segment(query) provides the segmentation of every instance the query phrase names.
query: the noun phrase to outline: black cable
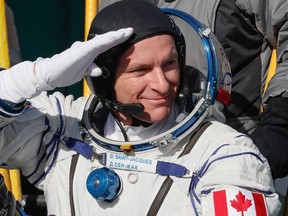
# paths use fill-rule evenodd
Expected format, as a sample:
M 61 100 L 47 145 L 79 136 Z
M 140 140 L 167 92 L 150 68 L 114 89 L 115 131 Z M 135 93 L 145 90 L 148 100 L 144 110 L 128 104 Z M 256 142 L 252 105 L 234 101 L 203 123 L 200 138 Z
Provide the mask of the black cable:
M 112 110 L 111 113 L 115 121 L 119 127 L 121 131 L 124 138 L 124 141 L 129 141 L 129 140 L 128 136 L 121 123 L 116 115 Z

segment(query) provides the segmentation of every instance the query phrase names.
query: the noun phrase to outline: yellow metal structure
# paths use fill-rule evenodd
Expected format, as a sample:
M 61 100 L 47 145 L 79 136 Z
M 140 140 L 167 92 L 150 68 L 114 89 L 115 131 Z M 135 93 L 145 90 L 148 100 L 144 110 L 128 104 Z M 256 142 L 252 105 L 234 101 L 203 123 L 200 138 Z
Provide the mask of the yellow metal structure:
M 263 94 L 264 94 L 272 77 L 274 76 L 277 64 L 277 54 L 276 49 L 273 49 L 272 52 L 270 59 L 270 62 L 268 71 L 265 83 Z M 260 110 L 260 112 L 263 112 L 263 109 L 261 105 Z
M 21 180 L 20 171 L 17 169 L 12 169 L 14 170 L 9 170 L 9 173 L 11 185 L 11 190 L 16 200 L 22 200 L 22 193 Z
M 86 41 L 88 34 L 92 20 L 93 20 L 97 13 L 100 5 L 100 0 L 86 0 L 85 3 L 85 33 L 84 37 Z M 83 88 L 83 96 L 87 97 L 89 96 L 91 92 L 85 80 L 84 79 Z
M 274 76 L 277 64 L 277 60 L 276 51 L 275 48 L 272 52 L 271 58 L 270 59 L 270 63 L 268 72 L 265 85 L 264 89 L 264 93 L 265 92 L 268 86 L 268 84 L 272 77 Z
M 0 35 L 0 67 L 5 68 L 10 68 L 9 52 L 8 39 L 6 22 L 5 7 L 5 2 L 4 0 L 0 0 L 0 30 L 1 28 Z M 5 183 L 8 189 L 12 192 L 15 197 L 16 200 L 21 200 L 22 198 L 21 182 L 20 177 L 20 171 L 18 170 L 14 170 L 0 169 L 0 173 L 4 176 Z
M 5 68 L 10 68 L 9 53 L 7 33 L 6 18 L 5 6 L 5 2 L 4 0 L 0 0 L 0 30 L 1 28 L 0 35 L 0 67 Z

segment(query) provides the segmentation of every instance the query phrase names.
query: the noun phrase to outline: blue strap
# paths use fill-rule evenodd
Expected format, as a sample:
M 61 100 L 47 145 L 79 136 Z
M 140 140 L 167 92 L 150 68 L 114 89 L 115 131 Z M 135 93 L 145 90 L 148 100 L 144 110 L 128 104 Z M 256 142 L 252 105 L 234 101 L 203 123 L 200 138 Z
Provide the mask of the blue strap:
M 157 164 L 156 169 L 156 173 L 162 175 L 172 176 L 181 177 L 187 174 L 187 170 L 185 167 L 178 164 L 170 163 L 171 162 L 158 161 Z M 64 140 L 68 148 L 75 151 L 83 156 L 88 159 L 91 159 L 93 155 L 93 147 L 83 142 L 83 141 L 72 138 L 68 138 Z
M 83 141 L 72 138 L 68 138 L 65 142 L 68 148 L 75 151 L 83 156 L 88 159 L 91 159 L 93 154 L 93 147 L 83 142 Z
M 157 164 L 156 169 L 156 173 L 162 175 L 173 176 L 180 177 L 184 176 L 187 172 L 187 171 L 186 167 L 182 166 L 178 164 L 161 161 L 158 161 Z

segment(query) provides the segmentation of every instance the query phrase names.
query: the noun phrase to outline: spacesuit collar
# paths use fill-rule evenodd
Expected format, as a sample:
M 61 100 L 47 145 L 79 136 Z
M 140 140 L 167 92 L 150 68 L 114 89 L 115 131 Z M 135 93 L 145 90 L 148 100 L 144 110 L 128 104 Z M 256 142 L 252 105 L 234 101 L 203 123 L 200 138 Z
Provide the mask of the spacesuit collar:
M 145 127 L 141 125 L 133 126 L 123 125 L 121 122 L 122 126 L 123 131 L 124 130 L 128 137 L 129 141 L 136 141 L 148 139 L 148 138 L 156 136 L 174 127 L 177 123 L 176 124 L 176 119 L 179 113 L 178 106 L 174 104 L 168 117 L 166 118 L 162 121 L 155 123 L 151 124 L 149 127 Z M 107 120 L 105 124 L 104 133 L 104 137 L 105 137 L 111 140 L 120 141 L 124 141 L 122 132 L 112 115 L 113 114 L 109 114 Z

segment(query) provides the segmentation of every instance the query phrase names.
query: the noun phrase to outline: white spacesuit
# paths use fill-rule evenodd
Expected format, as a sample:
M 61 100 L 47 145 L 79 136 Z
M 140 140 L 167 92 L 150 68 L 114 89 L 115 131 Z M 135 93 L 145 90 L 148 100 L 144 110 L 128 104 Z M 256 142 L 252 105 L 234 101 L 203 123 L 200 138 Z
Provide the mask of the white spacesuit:
M 261 152 L 268 160 L 272 173 L 274 179 L 281 178 L 288 175 L 288 149 L 286 146 L 288 142 L 288 112 L 284 111 L 288 109 L 288 100 L 285 92 L 288 92 L 287 59 L 287 29 L 288 23 L 287 18 L 288 5 L 286 0 L 213 0 L 192 0 L 188 1 L 176 0 L 144 0 L 151 2 L 161 8 L 172 8 L 180 10 L 192 15 L 202 23 L 211 29 L 223 47 L 230 63 L 233 80 L 230 103 L 224 107 L 223 112 L 226 118 L 226 123 L 237 130 L 249 135 Z M 190 29 L 186 23 L 176 17 L 172 17 L 180 28 L 190 49 L 187 49 L 186 56 L 187 65 L 194 65 L 203 66 L 201 58 L 198 59 L 194 57 L 195 49 Z M 271 54 L 273 49 L 277 49 L 277 64 L 275 69 L 275 73 L 265 91 L 265 84 L 269 79 L 267 80 Z M 120 0 L 106 0 L 101 2 L 100 10 L 111 4 Z M 259 117 L 260 106 L 264 109 Z M 284 195 L 287 187 L 283 187 Z
M 99 89 L 99 80 L 106 79 L 105 68 L 112 75 L 110 65 L 103 66 L 110 51 L 119 55 L 119 49 L 127 49 L 127 41 L 132 44 L 158 34 L 169 34 L 175 39 L 180 58 L 185 59 L 185 54 L 181 53 L 185 47 L 183 42 L 177 43 L 180 39 L 181 33 L 167 15 L 151 4 L 139 1 L 123 1 L 107 7 L 108 11 L 104 10 L 98 14 L 90 30 L 91 41 L 76 44 L 64 52 L 49 59 L 39 59 L 35 62 L 24 62 L 0 73 L 0 92 L 1 104 L 0 132 L 1 166 L 8 168 L 18 167 L 31 183 L 44 191 L 48 209 L 48 215 L 210 215 L 237 215 L 245 211 L 245 215 L 276 215 L 280 208 L 278 196 L 275 192 L 269 166 L 267 162 L 248 137 L 215 120 L 218 101 L 226 103 L 231 85 L 227 62 L 223 53 L 208 28 L 203 30 L 205 46 L 202 52 L 208 56 L 207 71 L 203 78 L 200 74 L 198 91 L 195 82 L 188 82 L 188 94 L 183 85 L 168 117 L 164 120 L 153 124 L 139 121 L 137 125 L 128 126 L 116 121 L 111 110 L 131 113 L 134 117 L 142 109 L 141 104 L 122 104 L 111 99 L 109 86 Z M 64 97 L 59 91 L 50 96 L 44 91 L 57 87 L 69 85 L 80 80 L 85 75 L 93 93 L 88 99 L 82 98 L 74 100 L 72 96 Z M 119 20 L 120 13 L 127 14 L 127 10 L 134 11 L 134 15 L 125 20 L 122 15 L 121 25 L 116 24 L 115 28 L 132 27 L 134 31 L 130 28 L 117 31 L 109 24 L 107 34 L 99 35 L 101 30 L 96 28 L 109 18 Z M 140 28 L 143 34 L 139 34 L 138 24 L 143 21 L 148 10 L 153 20 L 157 16 L 158 22 L 151 23 L 148 17 Z M 200 23 L 193 21 L 199 30 Z M 101 63 L 101 55 L 106 57 Z M 112 13 L 116 8 L 119 14 Z M 181 78 L 187 78 L 184 72 Z

